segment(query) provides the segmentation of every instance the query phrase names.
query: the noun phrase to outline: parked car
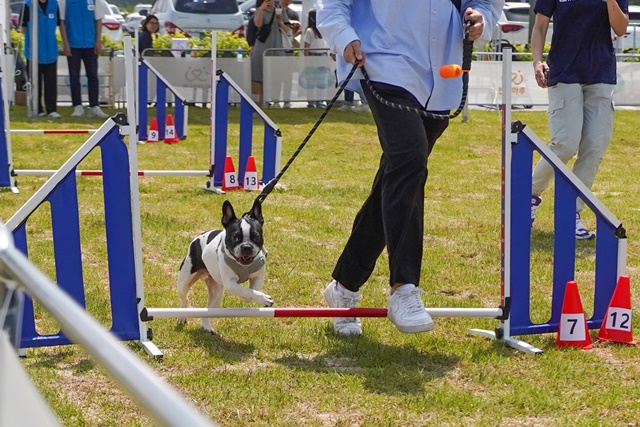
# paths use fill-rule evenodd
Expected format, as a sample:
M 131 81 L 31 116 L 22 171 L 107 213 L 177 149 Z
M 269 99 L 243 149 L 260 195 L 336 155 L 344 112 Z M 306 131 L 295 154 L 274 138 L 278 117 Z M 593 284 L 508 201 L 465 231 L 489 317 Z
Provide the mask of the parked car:
M 141 24 L 148 14 L 153 5 L 150 4 L 138 4 L 134 7 L 134 11 L 126 16 L 124 26 L 124 30 L 130 33 L 130 34 L 134 34 L 136 29 L 140 29 Z
M 134 7 L 133 13 L 137 13 L 141 15 L 146 16 L 149 12 L 152 7 L 152 4 L 136 4 Z M 144 10 L 147 13 L 143 13 Z
M 120 10 L 118 6 L 113 4 L 108 4 L 110 12 L 110 14 L 118 20 L 121 24 L 125 24 L 125 19 Z
M 623 49 L 636 49 L 640 48 L 640 5 L 628 5 L 629 17 L 629 23 L 623 42 Z
M 108 36 L 115 41 L 121 41 L 123 37 L 123 27 L 121 23 L 117 19 L 111 15 L 105 15 L 102 21 L 102 35 Z
M 191 36 L 197 36 L 206 31 L 218 30 L 227 31 L 243 37 L 245 28 L 243 17 L 236 0 L 218 0 L 211 2 L 206 2 L 195 0 L 156 0 L 149 13 L 156 15 L 160 23 L 161 30 L 171 33 L 178 31 L 184 32 Z
M 503 10 L 494 31 L 493 40 L 497 42 L 508 43 L 512 45 L 521 44 L 527 44 L 529 35 L 529 17 L 530 3 L 506 2 L 504 5 Z M 550 23 L 546 37 L 546 42 L 550 44 L 553 31 L 553 23 Z
M 137 13 L 131 13 L 125 18 L 125 22 L 123 26 L 124 30 L 131 34 L 135 33 L 136 29 L 140 29 L 142 21 L 145 19 L 146 15 L 141 15 Z

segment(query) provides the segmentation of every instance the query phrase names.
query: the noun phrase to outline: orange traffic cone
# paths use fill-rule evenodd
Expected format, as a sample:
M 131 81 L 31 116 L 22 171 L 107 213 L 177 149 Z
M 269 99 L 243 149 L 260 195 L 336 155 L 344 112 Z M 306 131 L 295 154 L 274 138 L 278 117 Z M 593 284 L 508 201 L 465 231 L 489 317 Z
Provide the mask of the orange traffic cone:
M 173 118 L 171 114 L 168 114 L 167 119 L 167 121 L 165 129 L 165 137 L 164 142 L 168 144 L 178 143 L 179 141 L 177 137 L 174 123 Z
M 159 141 L 159 136 L 157 120 L 154 116 L 151 121 L 150 129 L 148 133 L 147 139 L 147 143 L 154 143 Z
M 556 347 L 574 347 L 586 350 L 592 348 L 592 341 L 587 327 L 586 320 L 576 281 L 569 281 L 566 285 L 560 321 L 556 343 Z
M 632 326 L 632 314 L 630 290 L 630 281 L 628 276 L 620 276 L 612 297 L 600 330 L 598 335 L 598 339 L 633 345 L 637 344 L 633 341 Z
M 258 179 L 258 175 L 255 163 L 255 160 L 253 156 L 248 157 L 247 165 L 244 177 L 243 186 L 244 190 L 258 190 L 260 185 Z
M 232 158 L 230 156 L 226 156 L 224 168 L 224 176 L 222 184 L 222 191 L 236 190 L 240 188 L 240 187 L 235 169 Z

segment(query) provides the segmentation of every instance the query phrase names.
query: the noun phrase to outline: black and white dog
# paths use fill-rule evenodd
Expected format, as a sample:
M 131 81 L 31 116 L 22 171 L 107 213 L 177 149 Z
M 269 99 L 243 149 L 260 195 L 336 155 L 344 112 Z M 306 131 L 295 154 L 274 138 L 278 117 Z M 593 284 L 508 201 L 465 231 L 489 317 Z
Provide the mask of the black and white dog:
M 268 307 L 274 304 L 273 298 L 259 291 L 264 281 L 267 250 L 263 245 L 263 235 L 262 226 L 264 221 L 260 202 L 256 200 L 250 212 L 238 219 L 230 202 L 225 200 L 222 207 L 222 220 L 223 230 L 211 230 L 200 235 L 191 242 L 188 253 L 180 267 L 177 284 L 181 307 L 185 308 L 189 306 L 188 293 L 192 285 L 202 278 L 208 288 L 208 308 L 217 308 L 221 306 L 225 290 L 247 302 L 253 301 L 262 306 Z M 202 318 L 202 327 L 211 333 L 216 334 L 208 318 Z M 249 288 L 239 284 L 249 280 Z M 186 318 L 179 318 L 178 323 L 186 323 Z

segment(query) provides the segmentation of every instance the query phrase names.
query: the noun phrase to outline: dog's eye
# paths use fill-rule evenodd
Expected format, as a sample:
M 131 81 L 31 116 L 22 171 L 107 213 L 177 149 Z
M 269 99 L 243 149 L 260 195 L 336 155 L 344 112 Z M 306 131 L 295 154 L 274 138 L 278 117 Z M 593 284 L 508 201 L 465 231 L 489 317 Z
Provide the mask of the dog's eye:
M 232 242 L 236 243 L 240 241 L 241 241 L 241 235 L 237 233 L 233 233 L 231 236 L 231 238 Z

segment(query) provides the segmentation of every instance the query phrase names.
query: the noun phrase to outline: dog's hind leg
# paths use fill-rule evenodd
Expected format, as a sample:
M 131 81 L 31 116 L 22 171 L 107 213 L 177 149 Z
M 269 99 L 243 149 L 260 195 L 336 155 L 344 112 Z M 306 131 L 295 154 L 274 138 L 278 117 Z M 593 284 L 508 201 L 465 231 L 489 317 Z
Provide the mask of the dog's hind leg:
M 210 277 L 204 279 L 208 289 L 208 297 L 207 308 L 218 308 L 222 305 L 222 301 L 224 296 L 224 287 L 218 283 Z M 216 335 L 216 332 L 211 325 L 210 318 L 202 318 L 202 328 L 211 333 Z
M 188 294 L 192 286 L 200 277 L 200 272 L 190 273 L 188 269 L 180 269 L 177 282 L 178 294 L 180 301 L 180 308 L 189 308 L 189 303 Z M 186 324 L 187 320 L 186 318 L 178 318 L 178 324 Z

